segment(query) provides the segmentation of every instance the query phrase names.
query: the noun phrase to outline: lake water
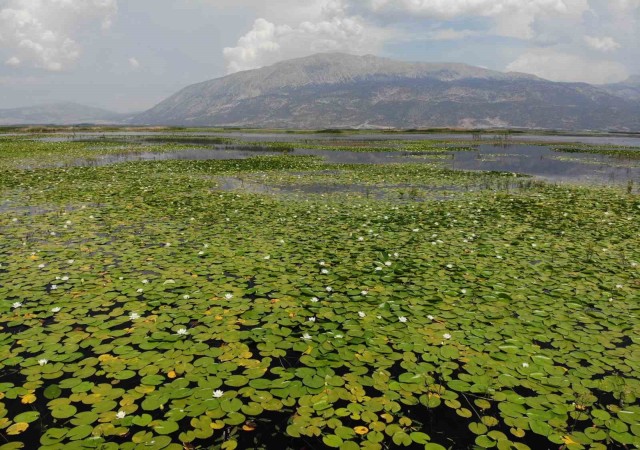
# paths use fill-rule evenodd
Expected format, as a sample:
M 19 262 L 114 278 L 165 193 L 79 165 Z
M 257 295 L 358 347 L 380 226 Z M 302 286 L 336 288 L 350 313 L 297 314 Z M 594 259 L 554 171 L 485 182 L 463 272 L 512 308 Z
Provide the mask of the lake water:
M 234 132 L 187 132 L 183 133 L 169 132 L 157 132 L 150 136 L 148 132 L 132 132 L 76 133 L 72 139 L 76 140 L 89 139 L 129 139 L 134 140 L 142 138 L 173 137 L 196 138 L 196 137 L 237 139 L 248 142 L 297 142 L 307 140 L 336 141 L 394 141 L 403 140 L 408 141 L 439 140 L 450 141 L 471 140 L 475 137 L 473 133 L 353 133 L 311 133 L 307 134 L 295 133 L 271 133 L 232 131 Z M 593 135 L 549 135 L 527 134 L 513 134 L 508 137 L 512 141 L 539 143 L 581 143 L 593 145 L 611 145 L 633 147 L 640 147 L 640 135 L 617 135 L 613 134 Z M 487 141 L 495 138 L 497 133 L 486 133 L 481 135 L 481 140 Z M 70 139 L 68 133 L 59 137 L 47 138 L 47 140 L 66 141 Z
M 453 150 L 442 153 L 396 151 L 382 152 L 362 152 L 314 149 L 304 148 L 304 144 L 294 150 L 280 151 L 258 146 L 227 145 L 213 144 L 206 148 L 188 149 L 178 151 L 161 153 L 148 152 L 99 155 L 100 148 L 96 146 L 96 157 L 72 161 L 71 166 L 100 166 L 133 161 L 194 160 L 225 160 L 244 159 L 261 155 L 274 155 L 313 156 L 320 157 L 328 164 L 392 164 L 396 163 L 437 164 L 456 170 L 495 171 L 519 173 L 554 182 L 563 182 L 605 184 L 623 184 L 630 181 L 640 183 L 640 160 L 625 159 L 607 155 L 553 151 L 548 146 L 518 144 L 502 146 L 483 144 L 474 146 L 472 150 Z

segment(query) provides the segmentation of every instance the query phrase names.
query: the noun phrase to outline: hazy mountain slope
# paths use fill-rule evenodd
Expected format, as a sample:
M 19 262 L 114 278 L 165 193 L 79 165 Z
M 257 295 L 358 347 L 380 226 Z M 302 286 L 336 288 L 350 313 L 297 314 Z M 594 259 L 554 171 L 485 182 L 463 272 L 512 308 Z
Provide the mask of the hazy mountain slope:
M 640 101 L 640 75 L 636 75 L 631 77 L 624 81 L 619 83 L 604 86 L 604 89 L 608 92 L 619 97 L 629 100 Z
M 461 64 L 406 63 L 372 56 L 355 56 L 340 54 L 321 54 L 288 61 L 260 69 L 239 73 L 187 87 L 148 111 L 135 117 L 134 122 L 140 124 L 191 125 L 218 125 L 301 128 L 356 127 L 364 124 L 405 128 L 441 126 L 497 126 L 574 129 L 640 129 L 640 102 L 627 100 L 602 88 L 582 83 L 555 83 L 526 74 L 497 72 Z
M 128 116 L 97 108 L 71 103 L 56 103 L 51 104 L 28 107 L 5 109 L 0 109 L 0 125 L 41 124 L 53 124 L 62 125 L 84 123 L 118 123 L 124 121 Z

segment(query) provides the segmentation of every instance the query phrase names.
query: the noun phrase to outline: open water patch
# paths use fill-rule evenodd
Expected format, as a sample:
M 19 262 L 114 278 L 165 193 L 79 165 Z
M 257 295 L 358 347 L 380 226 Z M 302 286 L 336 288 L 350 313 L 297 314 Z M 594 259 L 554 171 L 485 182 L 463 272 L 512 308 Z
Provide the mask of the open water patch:
M 517 173 L 556 183 L 574 183 L 602 185 L 640 183 L 640 168 L 637 161 L 625 156 L 571 151 L 566 152 L 543 145 L 532 145 L 507 143 L 500 145 L 478 143 L 472 147 L 467 146 L 458 150 L 452 147 L 440 152 L 398 150 L 373 152 L 308 148 L 304 142 L 293 148 L 251 144 L 221 144 L 196 136 L 192 138 L 186 136 L 180 141 L 186 145 L 206 145 L 206 148 L 189 148 L 162 152 L 146 151 L 99 154 L 101 148 L 96 148 L 96 155 L 89 158 L 83 158 L 59 163 L 53 167 L 101 166 L 129 162 L 179 160 L 233 160 L 246 159 L 258 156 L 273 156 L 280 155 L 321 157 L 326 164 L 361 164 L 365 165 L 414 164 L 436 165 L 454 170 Z M 154 136 L 154 143 L 176 143 L 167 136 L 166 142 L 159 136 Z M 376 135 L 379 139 L 385 136 Z

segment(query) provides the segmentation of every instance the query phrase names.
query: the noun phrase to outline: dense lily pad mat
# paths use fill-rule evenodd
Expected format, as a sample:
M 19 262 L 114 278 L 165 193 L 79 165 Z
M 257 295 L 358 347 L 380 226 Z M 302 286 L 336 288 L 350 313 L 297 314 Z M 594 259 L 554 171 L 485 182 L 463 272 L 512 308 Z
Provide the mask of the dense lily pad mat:
M 184 144 L 178 145 L 170 142 L 144 145 L 140 143 L 124 143 L 98 140 L 92 141 L 71 141 L 49 142 L 34 140 L 34 136 L 9 137 L 0 135 L 0 167 L 7 168 L 18 168 L 57 167 L 74 166 L 78 160 L 86 161 L 107 154 L 132 154 L 142 152 L 163 152 L 183 150 L 191 147 Z
M 621 190 L 534 185 L 523 191 L 469 193 L 448 202 L 397 203 L 359 198 L 290 198 L 215 191 L 219 176 L 265 177 L 296 182 L 290 174 L 327 170 L 317 159 L 285 156 L 236 161 L 133 163 L 97 168 L 0 171 L 0 437 L 7 448 L 179 449 L 184 448 L 444 448 L 632 448 L 640 446 L 640 327 L 639 323 L 640 199 Z M 397 165 L 383 169 L 341 166 L 341 176 L 374 185 L 384 179 L 454 184 L 500 175 L 460 173 Z

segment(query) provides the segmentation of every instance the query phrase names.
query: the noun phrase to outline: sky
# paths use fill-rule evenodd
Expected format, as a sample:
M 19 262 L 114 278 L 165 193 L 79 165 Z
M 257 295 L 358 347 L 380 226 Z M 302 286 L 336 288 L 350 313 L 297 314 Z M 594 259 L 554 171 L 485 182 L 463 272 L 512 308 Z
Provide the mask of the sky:
M 143 111 L 190 84 L 315 53 L 335 51 L 357 54 L 371 54 L 408 61 L 461 62 L 496 70 L 528 72 L 555 81 L 580 81 L 598 84 L 617 82 L 640 72 L 640 0 L 100 0 L 0 0 L 0 109 L 68 101 L 124 112 Z

